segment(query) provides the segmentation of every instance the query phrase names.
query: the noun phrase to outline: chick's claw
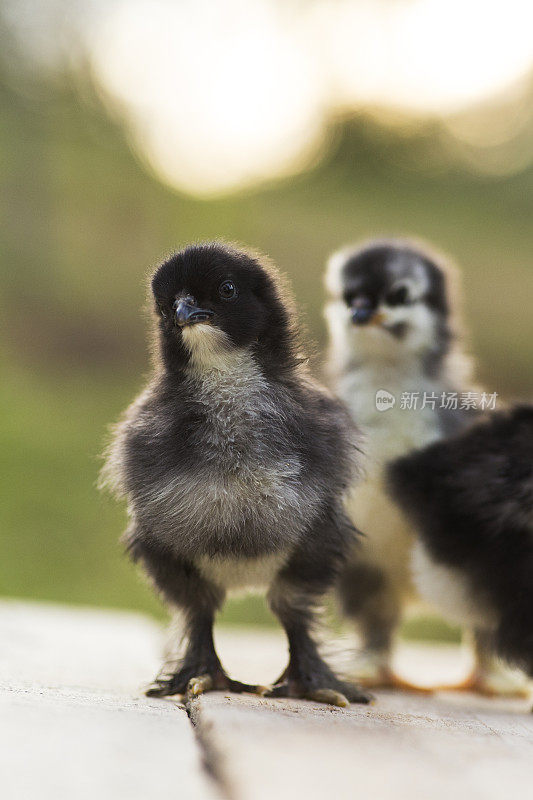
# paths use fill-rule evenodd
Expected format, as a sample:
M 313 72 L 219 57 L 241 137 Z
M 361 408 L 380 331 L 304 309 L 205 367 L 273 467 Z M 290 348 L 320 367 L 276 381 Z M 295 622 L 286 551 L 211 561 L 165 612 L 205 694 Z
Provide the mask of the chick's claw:
M 178 695 L 184 695 L 187 690 L 188 683 L 191 679 L 191 673 L 181 671 L 174 674 L 166 674 L 157 677 L 150 686 L 146 689 L 145 694 L 148 697 L 162 697 Z
M 309 693 L 308 698 L 309 699 L 319 703 L 322 703 L 345 708 L 349 706 L 349 701 L 343 694 L 332 689 L 318 689 Z
M 498 670 L 495 665 L 491 670 L 474 670 L 472 674 L 459 683 L 448 685 L 441 685 L 437 687 L 437 691 L 448 691 L 473 693 L 486 697 L 521 698 L 526 698 L 530 696 L 530 688 L 524 676 L 516 675 L 510 672 L 506 672 L 502 669 Z
M 374 695 L 357 685 L 347 682 L 342 682 L 339 691 L 346 696 L 349 702 L 352 703 L 369 704 L 373 703 L 375 699 Z
M 339 682 L 339 687 L 307 687 L 298 681 L 292 680 L 287 680 L 276 684 L 263 695 L 274 698 L 286 698 L 305 699 L 320 703 L 341 707 L 348 707 L 350 703 L 360 703 L 367 704 L 374 700 L 372 696 L 355 685 L 347 683 Z
M 204 673 L 191 674 L 190 670 L 181 670 L 175 674 L 159 678 L 149 687 L 145 693 L 147 697 L 161 697 L 177 695 L 185 696 L 192 698 L 204 693 L 215 690 L 239 693 L 245 692 L 262 695 L 266 691 L 266 687 L 258 685 L 251 685 L 229 678 L 224 672 Z
M 420 686 L 402 678 L 398 675 L 388 666 L 381 666 L 377 670 L 372 671 L 365 675 L 358 675 L 357 679 L 363 687 L 373 689 L 381 689 L 394 690 L 419 694 L 432 694 L 435 689 L 428 687 Z
M 194 677 L 189 680 L 187 687 L 187 694 L 194 697 L 204 693 L 212 689 L 213 687 L 213 678 L 208 674 Z
M 248 693 L 257 694 L 262 696 L 268 691 L 268 687 L 261 685 L 251 685 L 234 680 L 228 678 L 228 684 L 226 688 L 226 691 L 237 693 Z

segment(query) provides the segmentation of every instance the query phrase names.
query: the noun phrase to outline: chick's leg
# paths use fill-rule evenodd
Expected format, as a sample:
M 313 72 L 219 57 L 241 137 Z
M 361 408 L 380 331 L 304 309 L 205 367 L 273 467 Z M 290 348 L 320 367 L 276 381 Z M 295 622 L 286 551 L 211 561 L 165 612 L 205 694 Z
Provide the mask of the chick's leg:
M 238 692 L 262 692 L 265 688 L 239 682 L 227 677 L 216 652 L 213 637 L 213 628 L 215 613 L 221 606 L 224 599 L 224 591 L 202 577 L 193 565 L 174 557 L 167 552 L 162 552 L 152 546 L 136 544 L 132 556 L 141 561 L 157 587 L 169 603 L 183 612 L 185 621 L 184 638 L 185 650 L 181 657 L 165 664 L 160 673 L 146 692 L 147 696 L 158 697 L 176 694 L 194 696 L 210 690 L 220 690 Z
M 264 688 L 243 683 L 230 678 L 225 672 L 216 653 L 212 634 L 213 618 L 193 613 L 189 615 L 186 628 L 186 648 L 183 657 L 165 664 L 161 672 L 146 692 L 147 696 L 158 697 L 177 694 L 181 695 L 196 696 L 211 690 L 219 690 L 235 692 L 260 692 Z
M 354 535 L 353 527 L 340 516 L 333 513 L 322 521 L 322 525 L 310 534 L 306 541 L 295 551 L 287 564 L 279 574 L 270 589 L 268 599 L 273 613 L 278 617 L 286 632 L 289 648 L 289 664 L 266 696 L 303 698 L 334 705 L 345 706 L 350 702 L 368 703 L 372 697 L 354 684 L 341 680 L 322 659 L 312 635 L 315 605 L 334 582 L 338 568 L 342 560 L 344 544 L 343 535 L 347 538 Z
M 394 633 L 399 623 L 400 613 L 400 604 L 384 572 L 376 566 L 353 559 L 345 566 L 340 575 L 337 586 L 342 609 L 344 616 L 353 621 L 361 637 L 361 659 L 359 679 L 367 685 L 381 686 L 384 674 L 390 671 L 390 666 Z
M 360 635 L 362 644 L 354 675 L 358 682 L 369 688 L 383 688 L 425 693 L 429 690 L 413 684 L 396 674 L 392 667 L 392 654 L 395 634 L 401 621 L 402 597 L 400 592 L 383 570 L 372 564 L 360 561 L 355 554 L 341 572 L 337 585 L 340 600 L 344 616 L 353 621 Z
M 525 698 L 529 697 L 531 689 L 530 681 L 526 675 L 517 671 L 512 671 L 498 660 L 495 653 L 491 634 L 485 631 L 477 630 L 472 634 L 468 633 L 465 637 L 467 641 L 472 644 L 474 653 L 474 664 L 471 673 L 460 683 L 447 686 L 439 686 L 439 690 L 469 692 L 488 697 L 508 697 Z
M 338 678 L 321 657 L 316 644 L 311 634 L 313 619 L 312 605 L 317 599 L 307 594 L 303 588 L 281 579 L 275 583 L 269 595 L 270 606 L 286 630 L 289 648 L 289 662 L 287 667 L 266 696 L 302 698 L 339 706 L 346 706 L 351 702 L 369 703 L 371 697 L 356 686 Z
M 265 693 L 265 696 L 301 698 L 338 706 L 345 707 L 351 702 L 369 703 L 372 697 L 357 686 L 337 677 L 320 655 L 316 643 L 311 635 L 312 615 L 311 607 L 316 598 L 306 598 L 302 595 L 298 604 L 287 604 L 277 593 L 285 594 L 288 587 L 278 583 L 274 593 L 270 594 L 271 608 L 280 620 L 286 632 L 289 646 L 289 663 L 270 690 Z

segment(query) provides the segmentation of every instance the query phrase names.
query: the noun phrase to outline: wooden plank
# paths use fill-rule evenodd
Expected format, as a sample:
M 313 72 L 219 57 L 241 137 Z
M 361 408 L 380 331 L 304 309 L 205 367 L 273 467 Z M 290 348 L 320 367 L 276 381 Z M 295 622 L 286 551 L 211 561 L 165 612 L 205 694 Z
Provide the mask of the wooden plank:
M 163 641 L 156 625 L 139 615 L 5 602 L 0 605 L 1 658 L 0 663 L 0 760 L 2 798 L 32 800 L 152 798 L 178 797 L 182 800 L 282 800 L 286 798 L 410 800 L 501 800 L 529 792 L 533 746 L 533 716 L 526 701 L 490 701 L 463 695 L 421 696 L 380 692 L 375 706 L 338 709 L 310 703 L 214 693 L 194 700 L 188 708 L 195 730 L 183 707 L 172 700 L 146 700 L 139 689 L 157 670 Z M 246 681 L 271 681 L 285 665 L 286 646 L 281 632 L 217 631 L 218 648 L 229 673 Z M 408 678 L 428 681 L 457 679 L 468 665 L 457 648 L 402 646 L 397 665 Z M 201 765 L 205 760 L 217 779 L 213 782 Z
M 522 722 L 520 734 L 510 727 L 504 732 L 500 729 L 511 721 L 505 715 L 487 711 L 480 715 L 444 699 L 411 698 L 409 704 L 381 692 L 377 706 L 367 708 L 354 706 L 349 711 L 290 701 L 274 701 L 249 697 L 231 697 L 215 694 L 194 701 L 194 716 L 198 724 L 205 726 L 224 766 L 226 780 L 236 798 L 304 797 L 308 800 L 330 797 L 340 800 L 356 797 L 403 800 L 409 798 L 502 800 L 509 797 L 524 796 L 530 791 L 533 750 L 533 719 Z
M 353 706 L 347 710 L 294 701 L 271 700 L 218 693 L 199 698 L 191 704 L 192 717 L 218 756 L 230 793 L 238 800 L 262 800 L 287 797 L 348 799 L 411 800 L 418 798 L 437 800 L 501 800 L 530 793 L 533 750 L 533 719 L 527 701 L 494 701 L 463 695 L 422 696 L 379 692 L 375 706 Z M 222 632 L 219 636 L 221 653 L 237 677 L 249 680 L 248 653 L 262 654 L 276 672 L 283 655 L 281 641 L 270 636 L 240 637 Z M 404 671 L 413 678 L 418 665 L 443 660 L 455 669 L 451 648 L 403 647 L 402 659 Z M 255 679 L 265 680 L 265 670 L 255 673 Z
M 2 644 L 0 667 L 0 754 L 1 796 L 6 800 L 95 800 L 140 800 L 178 797 L 182 800 L 214 800 L 220 795 L 202 768 L 202 754 L 185 710 L 172 701 L 151 701 L 141 696 L 140 685 L 156 673 L 161 643 L 158 627 L 139 615 L 18 603 L 1 603 L 0 608 L 0 640 Z

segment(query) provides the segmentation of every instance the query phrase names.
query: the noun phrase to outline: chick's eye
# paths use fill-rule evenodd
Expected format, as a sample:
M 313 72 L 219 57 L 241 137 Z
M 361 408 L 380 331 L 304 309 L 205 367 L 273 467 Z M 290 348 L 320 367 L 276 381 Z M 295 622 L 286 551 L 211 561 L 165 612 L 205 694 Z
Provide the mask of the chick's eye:
M 229 300 L 235 298 L 237 295 L 237 289 L 234 283 L 228 280 L 221 283 L 218 290 L 220 295 L 222 299 Z
M 405 304 L 409 302 L 409 297 L 407 287 L 401 286 L 392 290 L 386 297 L 386 302 L 389 306 L 393 306 Z
M 350 308 L 357 306 L 358 307 L 371 308 L 373 304 L 371 297 L 367 295 L 362 292 L 355 292 L 350 293 L 345 293 L 344 298 L 345 304 Z

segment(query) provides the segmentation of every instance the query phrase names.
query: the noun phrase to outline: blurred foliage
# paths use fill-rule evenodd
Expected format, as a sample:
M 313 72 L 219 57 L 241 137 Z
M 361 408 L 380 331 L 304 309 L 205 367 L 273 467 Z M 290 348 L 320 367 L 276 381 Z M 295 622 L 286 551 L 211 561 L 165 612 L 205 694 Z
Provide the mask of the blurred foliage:
M 0 454 L 2 465 L 0 591 L 4 594 L 79 603 L 132 607 L 160 614 L 161 606 L 121 553 L 118 541 L 125 513 L 94 490 L 106 428 L 141 387 L 148 365 L 144 313 L 147 270 L 162 256 L 188 242 L 219 237 L 246 243 L 266 251 L 290 277 L 312 339 L 324 343 L 322 273 L 327 254 L 341 244 L 374 235 L 409 234 L 425 238 L 452 255 L 463 267 L 466 319 L 483 382 L 504 396 L 530 393 L 533 332 L 531 301 L 533 294 L 531 205 L 533 170 L 497 179 L 476 176 L 451 165 L 440 142 L 441 131 L 435 123 L 412 132 L 392 131 L 365 117 L 338 121 L 325 161 L 300 177 L 223 199 L 200 202 L 163 187 L 132 155 L 121 128 L 103 111 L 84 74 L 40 81 L 34 76 L 14 80 L 12 71 L 0 75 L 0 171 L 4 197 L 3 243 L 1 259 L 3 316 L 6 334 L 1 349 Z M 229 621 L 271 621 L 262 601 L 251 599 L 230 604 L 224 618 Z M 436 630 L 409 628 L 416 635 Z

